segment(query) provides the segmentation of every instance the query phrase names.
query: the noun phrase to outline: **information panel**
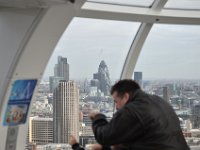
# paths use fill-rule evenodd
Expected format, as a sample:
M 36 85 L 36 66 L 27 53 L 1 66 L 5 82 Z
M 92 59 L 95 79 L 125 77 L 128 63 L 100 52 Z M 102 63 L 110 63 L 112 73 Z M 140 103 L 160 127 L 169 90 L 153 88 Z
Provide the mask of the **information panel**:
M 27 116 L 33 93 L 38 80 L 32 79 L 29 80 L 17 80 L 13 83 L 7 106 L 3 122 L 4 127 L 5 126 L 14 126 L 25 123 L 27 119 Z

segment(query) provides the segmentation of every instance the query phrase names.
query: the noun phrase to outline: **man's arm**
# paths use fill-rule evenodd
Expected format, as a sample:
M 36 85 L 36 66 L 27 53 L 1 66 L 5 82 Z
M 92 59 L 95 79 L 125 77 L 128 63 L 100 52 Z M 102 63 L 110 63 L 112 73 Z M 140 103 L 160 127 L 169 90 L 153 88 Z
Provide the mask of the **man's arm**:
M 84 148 L 83 148 L 78 144 L 80 143 L 76 143 L 72 145 L 72 149 L 75 150 L 84 150 Z
M 92 126 L 95 137 L 98 143 L 99 143 L 102 145 L 106 145 L 108 146 L 118 144 L 123 144 L 133 142 L 139 135 L 140 137 L 143 132 L 143 128 L 136 114 L 131 111 L 131 114 L 129 108 L 125 106 L 125 107 L 118 111 L 111 120 L 110 122 L 107 122 L 105 115 L 101 114 L 97 114 L 92 120 Z
M 70 146 L 71 145 L 73 150 L 84 150 L 79 144 L 76 139 L 73 135 L 71 135 L 69 141 Z

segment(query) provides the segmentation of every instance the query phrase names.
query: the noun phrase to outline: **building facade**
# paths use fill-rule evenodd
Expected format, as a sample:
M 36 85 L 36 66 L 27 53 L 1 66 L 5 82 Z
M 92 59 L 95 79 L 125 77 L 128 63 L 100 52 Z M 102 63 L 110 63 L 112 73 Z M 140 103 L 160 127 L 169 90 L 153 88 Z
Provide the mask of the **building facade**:
M 169 87 L 165 86 L 164 88 L 163 86 L 163 99 L 168 102 L 170 102 L 170 94 Z
M 69 80 L 69 65 L 67 61 L 67 58 L 60 56 L 58 56 L 58 62 L 59 63 L 55 64 L 54 71 L 54 76 L 60 77 L 64 77 L 62 78 L 67 81 Z
M 53 109 L 53 117 L 54 123 L 53 127 L 54 139 L 54 143 L 68 143 L 69 141 L 70 135 L 74 135 L 78 141 L 79 137 L 79 92 L 76 83 L 73 81 L 66 81 L 62 80 L 64 81 L 60 81 L 58 86 L 55 90 L 54 92 Z
M 29 139 L 29 143 L 33 143 L 37 145 L 44 145 L 48 143 L 53 143 L 53 118 L 42 118 L 35 116 L 37 117 L 30 117 L 29 120 L 29 135 L 28 133 Z
M 60 80 L 64 80 L 64 78 L 62 77 L 54 76 L 50 76 L 49 79 L 49 87 L 50 93 L 53 93 L 55 88 L 58 86 Z
M 108 68 L 105 62 L 105 61 L 102 60 L 99 66 L 98 71 L 97 73 L 93 74 L 93 80 L 91 82 L 92 86 L 97 86 L 99 90 L 103 93 L 105 94 L 103 95 L 109 95 L 110 93 L 111 82 L 110 80 Z

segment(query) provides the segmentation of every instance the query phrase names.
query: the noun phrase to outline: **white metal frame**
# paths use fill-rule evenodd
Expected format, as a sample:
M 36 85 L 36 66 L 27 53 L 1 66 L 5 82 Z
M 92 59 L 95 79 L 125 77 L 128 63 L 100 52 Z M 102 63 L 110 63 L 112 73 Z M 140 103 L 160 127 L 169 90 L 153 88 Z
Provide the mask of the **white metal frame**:
M 154 23 L 171 24 L 177 24 L 200 25 L 200 11 L 185 10 L 181 9 L 182 10 L 168 9 L 163 9 L 165 5 L 167 2 L 167 0 L 154 0 L 154 2 L 151 8 L 140 7 L 136 7 L 130 6 L 132 7 L 124 6 L 107 4 L 103 3 L 104 4 L 98 3 L 86 2 L 77 16 L 78 17 L 88 18 L 101 19 L 109 20 L 128 21 L 140 22 L 142 23 L 135 37 L 128 54 L 121 75 L 121 79 L 126 78 L 132 78 L 133 71 L 135 67 L 137 60 L 143 45 Z
M 21 45 L 16 49 L 21 49 L 17 55 L 12 61 L 13 66 L 9 68 L 10 70 L 7 77 L 2 91 L 0 91 L 0 98 L 3 99 L 3 108 L 5 109 L 11 86 L 12 81 L 16 79 L 32 78 L 36 78 L 40 81 L 41 77 L 42 79 L 43 72 L 54 49 L 63 32 L 64 32 L 66 28 L 74 17 L 90 18 L 111 20 L 128 21 L 141 22 L 141 25 L 128 53 L 121 76 L 121 78 L 132 78 L 132 74 L 139 55 L 146 39 L 154 23 L 173 24 L 181 24 L 200 25 L 200 11 L 174 10 L 168 10 L 163 8 L 167 0 L 155 0 L 151 8 L 134 7 L 115 5 L 104 4 L 88 2 L 85 3 L 85 0 L 76 0 L 75 5 L 61 0 L 56 2 L 47 2 L 49 1 L 42 2 L 42 5 L 31 6 L 34 7 L 38 7 L 44 11 L 40 15 L 37 23 L 31 26 L 29 31 L 25 34 L 24 41 L 21 41 Z M 16 150 L 23 150 L 25 143 L 24 143 L 26 136 L 26 125 L 19 126 L 18 140 Z M 0 135 L 6 135 L 7 127 L 0 127 Z M 15 6 L 21 9 L 30 9 L 32 8 L 26 8 L 27 4 L 22 6 L 22 8 L 19 5 Z M 5 110 L 1 110 L 1 119 L 4 114 Z M 6 7 L 0 4 L 0 8 L 3 7 L 6 9 Z M 5 145 L 0 145 L 3 147 Z
M 155 23 L 176 24 L 200 24 L 200 11 L 185 10 L 165 9 L 159 9 L 161 10 L 156 9 L 139 7 L 132 7 L 115 5 L 103 4 L 96 3 L 86 2 L 81 11 L 79 12 L 78 17 L 94 18 L 101 19 L 117 20 L 126 21 L 146 22 L 147 23 Z
M 135 67 L 137 61 L 142 48 L 147 37 L 153 25 L 153 23 L 142 23 L 138 31 L 132 44 L 126 59 L 125 62 L 122 72 L 121 77 L 121 79 L 128 78 L 132 78 L 133 71 Z M 155 0 L 153 4 L 151 9 L 157 11 L 157 12 L 161 11 L 165 4 L 166 4 L 167 0 Z
M 38 8 L 42 10 L 42 11 L 33 24 L 29 27 L 29 31 L 27 31 L 19 47 L 16 47 L 16 49 L 19 49 L 15 57 L 13 58 L 11 67 L 8 66 L 10 71 L 8 72 L 6 78 L 3 80 L 6 80 L 6 83 L 2 85 L 3 89 L 1 92 L 1 98 L 3 110 L 2 108 L 1 112 L 1 117 L 0 134 L 4 137 L 0 142 L 1 146 L 0 150 L 4 150 L 6 145 L 6 138 L 8 127 L 3 127 L 2 124 L 5 112 L 6 107 L 13 81 L 17 79 L 38 79 L 38 83 L 41 80 L 43 73 L 55 47 L 57 45 L 58 41 L 65 30 L 82 6 L 86 0 L 81 0 L 74 4 L 68 2 L 62 3 L 49 4 L 47 8 Z M 27 124 L 23 125 L 20 125 L 18 129 L 18 136 L 17 141 L 16 150 L 20 150 L 24 149 L 26 141 L 27 128 Z M 21 9 L 30 10 L 30 11 L 34 8 L 8 8 L 4 7 L 3 9 L 8 9 L 6 10 L 12 9 L 16 10 Z M 31 108 L 28 112 L 30 113 Z M 23 15 L 23 13 L 20 14 Z M 3 72 L 3 70 L 0 71 Z

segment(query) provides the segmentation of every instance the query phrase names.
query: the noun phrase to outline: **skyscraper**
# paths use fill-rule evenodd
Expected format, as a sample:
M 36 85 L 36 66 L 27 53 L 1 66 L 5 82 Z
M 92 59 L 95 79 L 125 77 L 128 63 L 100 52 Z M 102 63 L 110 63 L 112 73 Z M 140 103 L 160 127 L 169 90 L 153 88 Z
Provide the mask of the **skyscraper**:
M 63 56 L 58 56 L 58 64 L 55 64 L 54 71 L 54 76 L 63 77 L 64 80 L 68 81 L 69 79 L 69 64 L 67 62 L 67 58 L 61 57 Z
M 141 88 L 143 87 L 142 74 L 142 72 L 134 72 L 134 80 L 139 84 Z
M 200 128 L 200 104 L 197 104 L 193 106 L 191 110 L 192 113 L 191 118 L 193 128 Z
M 49 85 L 50 93 L 53 93 L 55 88 L 58 86 L 60 80 L 64 80 L 64 78 L 62 77 L 54 76 L 50 76 L 49 79 Z
M 166 87 L 163 87 L 163 99 L 168 102 L 170 102 L 170 91 L 168 86 L 164 86 Z
M 54 143 L 68 143 L 70 135 L 74 135 L 78 141 L 79 137 L 79 92 L 76 83 L 73 81 L 69 81 L 61 80 L 59 83 L 58 87 L 54 90 L 53 112 L 53 119 L 54 127 L 53 131 L 54 135 Z
M 54 76 L 59 76 L 58 73 L 58 64 L 55 64 L 54 69 Z
M 93 75 L 93 79 L 97 79 L 99 82 L 99 87 L 98 87 L 101 91 L 102 93 L 103 91 L 104 95 L 109 95 L 110 88 L 111 84 L 109 74 L 108 68 L 104 60 L 102 60 L 100 64 L 98 69 L 98 73 L 96 73 Z

